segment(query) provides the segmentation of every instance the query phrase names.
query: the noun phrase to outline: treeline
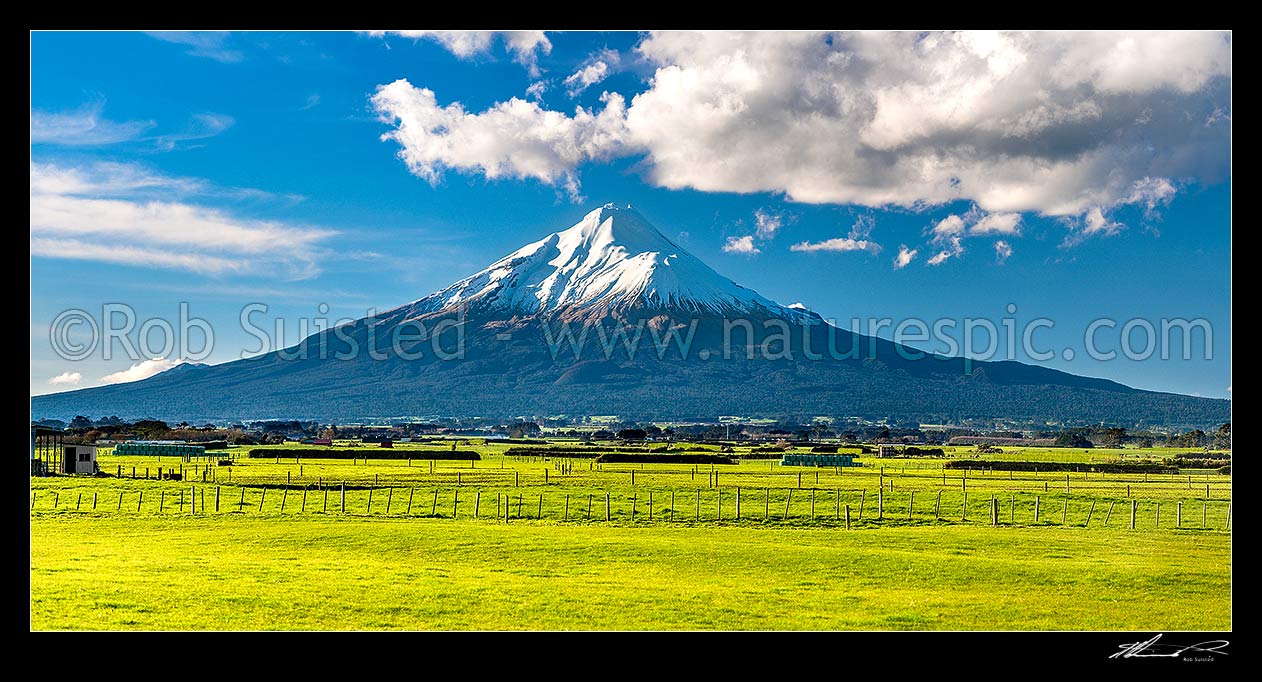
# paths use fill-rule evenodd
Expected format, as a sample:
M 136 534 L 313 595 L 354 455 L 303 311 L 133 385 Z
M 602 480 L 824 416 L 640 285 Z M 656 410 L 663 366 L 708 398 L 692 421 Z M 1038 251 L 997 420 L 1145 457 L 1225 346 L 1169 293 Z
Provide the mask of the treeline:
M 475 451 L 392 449 L 387 448 L 367 449 L 257 448 L 256 448 L 248 452 L 249 458 L 266 458 L 287 457 L 317 459 L 380 459 L 405 460 L 409 459 L 424 460 L 482 460 L 480 454 Z
M 735 464 L 736 462 L 732 457 L 720 454 L 686 453 L 650 453 L 636 454 L 621 452 L 604 453 L 596 459 L 596 463 L 663 463 L 686 464 Z
M 1093 464 L 1061 462 L 999 461 L 979 461 L 953 460 L 945 463 L 944 467 L 950 469 L 1038 472 L 1059 472 L 1128 473 L 1146 473 L 1177 474 L 1179 468 L 1156 463 L 1097 463 Z

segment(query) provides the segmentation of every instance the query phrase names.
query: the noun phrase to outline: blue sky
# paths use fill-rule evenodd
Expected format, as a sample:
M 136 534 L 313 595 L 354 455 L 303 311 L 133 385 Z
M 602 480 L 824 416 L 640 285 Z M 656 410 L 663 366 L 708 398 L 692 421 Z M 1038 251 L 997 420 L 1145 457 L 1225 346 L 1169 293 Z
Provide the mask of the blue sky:
M 356 318 L 422 297 L 608 202 L 633 204 L 660 229 L 723 274 L 781 303 L 801 302 L 828 318 L 1002 318 L 1012 303 L 1018 323 L 1041 316 L 1056 323 L 1037 338 L 1059 354 L 1048 366 L 1152 389 L 1230 398 L 1230 36 L 1218 34 L 920 35 L 714 34 L 695 36 L 600 33 L 442 35 L 323 33 L 222 34 L 42 33 L 32 34 L 31 394 L 141 377 L 179 359 L 148 363 L 99 351 L 74 362 L 55 354 L 49 327 L 65 309 L 100 313 L 105 303 L 127 303 L 139 319 L 178 319 L 180 302 L 215 329 L 214 363 L 234 359 L 257 345 L 238 323 L 242 306 L 262 302 L 296 342 L 298 318 Z M 1096 361 L 1081 352 L 1086 326 L 1099 319 L 1205 318 L 1213 327 L 1212 359 L 1161 359 Z M 1058 352 L 1067 346 L 1080 350 L 1071 362 Z

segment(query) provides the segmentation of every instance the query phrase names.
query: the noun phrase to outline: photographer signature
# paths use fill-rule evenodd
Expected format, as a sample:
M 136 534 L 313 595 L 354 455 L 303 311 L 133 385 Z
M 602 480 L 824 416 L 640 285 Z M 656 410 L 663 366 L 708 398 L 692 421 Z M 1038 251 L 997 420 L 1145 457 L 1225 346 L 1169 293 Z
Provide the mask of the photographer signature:
M 1119 646 L 1120 650 L 1110 656 L 1109 659 L 1124 658 L 1177 658 L 1188 652 L 1199 653 L 1219 653 L 1227 655 L 1223 649 L 1230 643 L 1226 640 L 1211 640 L 1189 645 L 1179 645 L 1159 643 L 1163 635 L 1159 634 L 1146 641 L 1123 644 Z

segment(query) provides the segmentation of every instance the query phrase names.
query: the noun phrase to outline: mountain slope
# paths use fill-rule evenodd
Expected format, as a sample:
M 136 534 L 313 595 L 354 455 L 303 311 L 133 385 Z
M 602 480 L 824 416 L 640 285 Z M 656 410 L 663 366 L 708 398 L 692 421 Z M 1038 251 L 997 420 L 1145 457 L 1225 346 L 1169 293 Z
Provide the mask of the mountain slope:
M 1015 362 L 979 362 L 924 354 L 889 341 L 837 329 L 807 310 L 783 306 L 727 279 L 662 235 L 635 210 L 605 205 L 571 227 L 524 246 L 481 271 L 410 304 L 309 337 L 293 348 L 216 366 L 166 372 L 143 381 L 31 398 L 34 417 L 70 418 L 76 414 L 199 419 L 302 417 L 335 420 L 415 416 L 606 414 L 665 419 L 727 415 L 893 417 L 927 422 L 975 417 L 1089 422 L 1209 425 L 1227 419 L 1230 402 L 1135 390 L 1117 383 Z

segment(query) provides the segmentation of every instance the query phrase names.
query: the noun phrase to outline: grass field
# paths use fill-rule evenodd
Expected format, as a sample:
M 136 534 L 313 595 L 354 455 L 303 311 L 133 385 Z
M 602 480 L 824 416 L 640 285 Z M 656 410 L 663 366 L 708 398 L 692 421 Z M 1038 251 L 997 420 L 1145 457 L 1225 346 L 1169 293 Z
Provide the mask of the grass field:
M 1229 629 L 1229 537 L 1223 534 L 1092 531 L 1053 528 L 897 527 L 851 532 L 817 529 L 568 526 L 543 523 L 496 524 L 470 521 L 309 518 L 290 520 L 232 517 L 37 517 L 32 522 L 32 627 L 36 629 L 1066 629 Z
M 840 469 L 785 467 L 773 460 L 746 460 L 734 465 L 628 464 L 504 456 L 505 446 L 475 443 L 481 462 L 317 459 L 237 457 L 231 466 L 101 453 L 103 477 L 31 478 L 32 627 L 38 629 L 1118 629 L 1230 629 L 1230 476 L 1201 471 L 1164 475 L 944 470 L 941 460 L 883 460 L 865 457 L 863 467 Z M 1023 459 L 1050 461 L 1116 461 L 1118 457 L 1093 451 L 1039 451 Z M 182 472 L 184 481 L 156 480 L 158 467 Z

